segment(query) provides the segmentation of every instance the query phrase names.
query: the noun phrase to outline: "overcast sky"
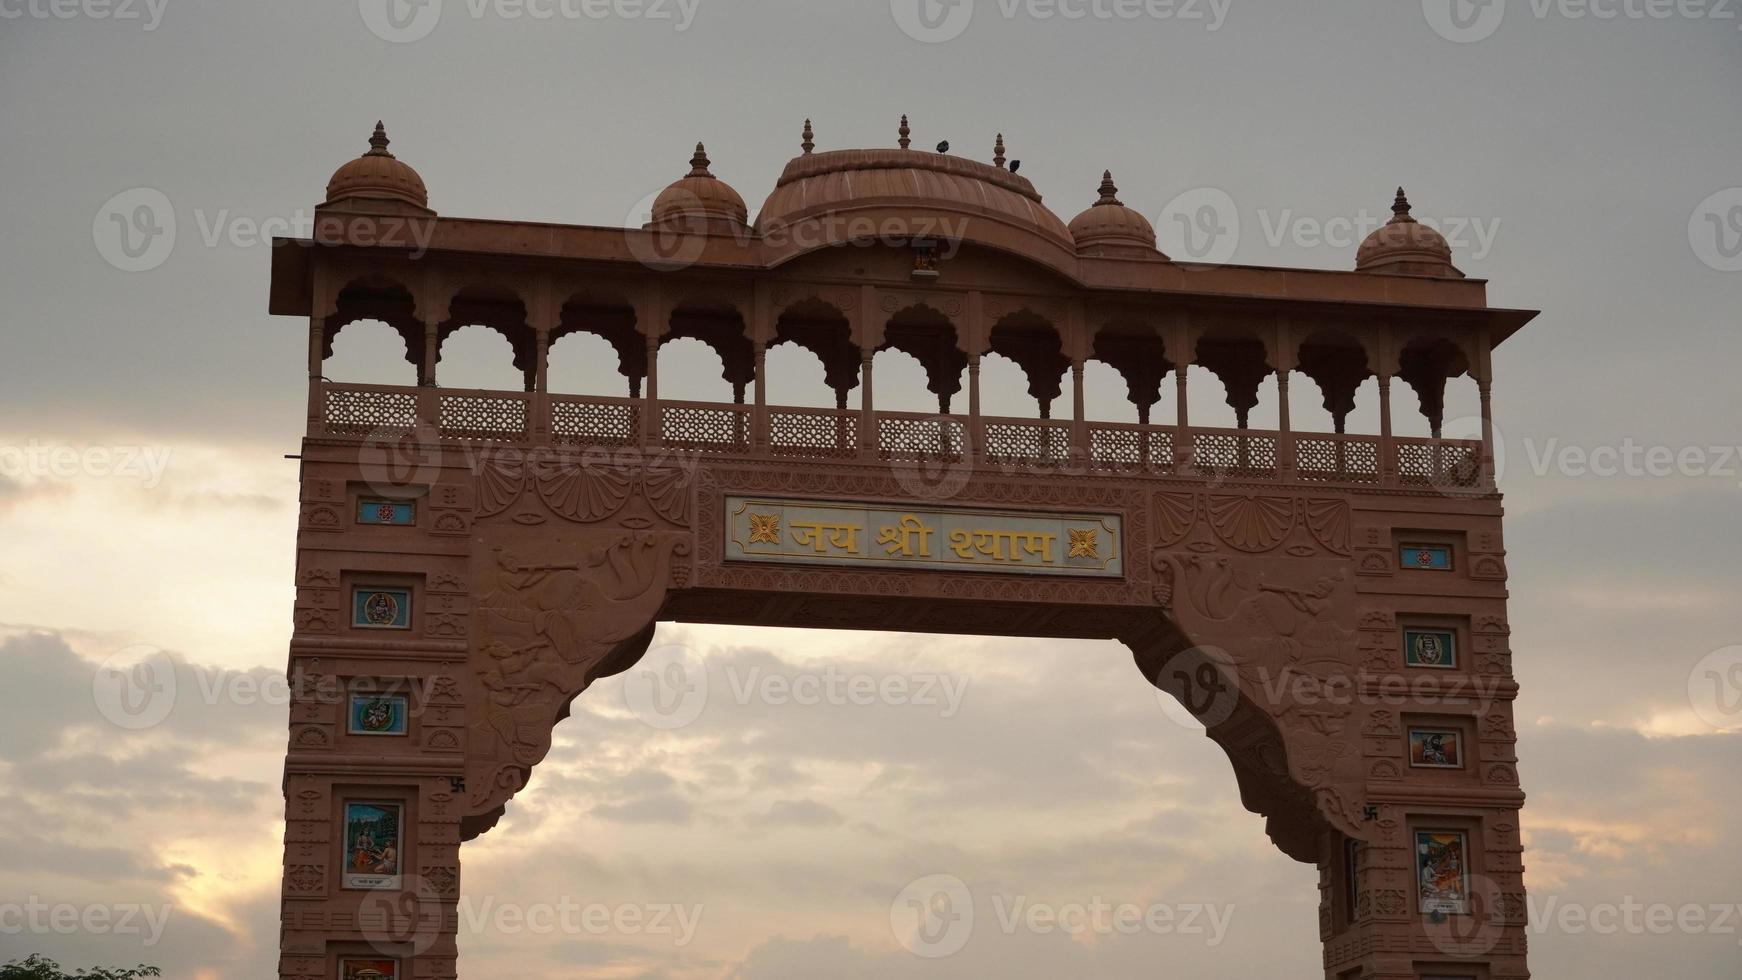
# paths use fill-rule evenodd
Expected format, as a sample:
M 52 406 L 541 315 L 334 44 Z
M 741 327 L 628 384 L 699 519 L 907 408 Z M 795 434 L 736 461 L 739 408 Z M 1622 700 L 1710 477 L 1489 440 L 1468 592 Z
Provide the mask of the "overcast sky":
M 306 322 L 267 316 L 268 235 L 307 221 L 333 169 L 360 152 L 379 117 L 443 215 L 621 225 L 686 166 L 696 140 L 755 211 L 812 117 L 820 149 L 892 145 L 904 111 L 918 144 L 988 159 L 995 132 L 1064 219 L 1091 203 L 1103 168 L 1177 256 L 1192 249 L 1176 216 L 1209 199 L 1239 223 L 1217 257 L 1250 264 L 1351 268 L 1361 221 L 1382 219 L 1400 182 L 1422 216 L 1444 222 L 1465 273 L 1490 280 L 1491 303 L 1546 312 L 1496 353 L 1495 409 L 1504 442 L 1513 630 L 1536 975 L 1733 980 L 1742 968 L 1742 916 L 1703 928 L 1599 933 L 1562 915 L 1639 903 L 1710 910 L 1742 904 L 1742 762 L 1741 465 L 1742 263 L 1742 4 L 1397 0 L 1336 2 L 963 0 L 922 20 L 915 0 L 674 1 L 342 0 L 329 4 L 142 0 L 0 0 L 0 296 L 0 931 L 0 961 L 40 950 L 74 966 L 150 962 L 190 980 L 268 976 L 276 955 L 285 709 L 267 684 L 285 665 L 296 505 L 294 462 L 304 414 Z M 1107 644 L 662 627 L 659 640 L 705 662 L 714 695 L 692 725 L 657 732 L 627 709 L 622 678 L 589 691 L 501 826 L 465 850 L 464 976 L 709 978 L 1319 976 L 1315 871 L 1281 856 L 1242 807 L 1222 752 L 1163 707 L 1122 650 Z M 109 722 L 92 696 L 98 664 L 142 645 L 169 651 L 185 665 L 170 717 L 137 732 Z M 959 877 L 981 910 L 964 949 L 941 960 L 912 956 L 890 922 L 904 887 L 933 873 Z M 828 709 L 734 695 L 749 679 L 833 672 L 954 689 L 959 698 Z M 1188 928 L 1073 934 L 1004 923 L 1018 901 L 1057 908 L 1095 902 L 1213 915 Z M 501 906 L 701 909 L 691 929 L 529 930 L 499 916 Z M 443 358 L 444 384 L 507 384 L 506 357 L 482 331 L 466 330 Z M 130 925 L 12 929 L 28 906 L 140 911 Z M 391 365 L 391 342 L 347 330 L 332 373 Z M 141 205 L 174 244 L 128 255 L 113 221 Z M 923 398 L 915 378 L 878 361 L 879 407 Z M 698 392 L 721 382 L 695 350 L 670 369 Z M 988 367 L 989 411 L 1027 412 Z M 553 376 L 608 381 L 560 350 Z M 1124 412 L 1095 385 L 1091 412 Z M 1677 461 L 1653 473 L 1651 447 Z

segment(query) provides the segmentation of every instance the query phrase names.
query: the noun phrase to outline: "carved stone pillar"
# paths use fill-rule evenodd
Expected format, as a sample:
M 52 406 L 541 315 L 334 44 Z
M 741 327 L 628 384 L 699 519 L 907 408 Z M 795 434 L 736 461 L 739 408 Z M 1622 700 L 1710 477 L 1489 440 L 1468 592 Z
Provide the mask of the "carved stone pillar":
M 1397 474 L 1396 452 L 1393 436 L 1391 406 L 1391 387 L 1392 377 L 1386 373 L 1381 373 L 1378 377 L 1380 412 L 1380 462 L 1381 484 L 1390 485 L 1395 483 Z
M 861 348 L 861 393 L 860 444 L 861 456 L 874 457 L 877 451 L 877 422 L 875 414 L 873 390 L 873 371 L 874 351 L 868 348 Z
M 1194 453 L 1193 441 L 1189 421 L 1188 396 L 1188 376 L 1190 364 L 1186 363 L 1178 363 L 1175 368 L 1177 408 L 1177 420 L 1173 450 L 1175 472 L 1183 472 L 1190 466 Z

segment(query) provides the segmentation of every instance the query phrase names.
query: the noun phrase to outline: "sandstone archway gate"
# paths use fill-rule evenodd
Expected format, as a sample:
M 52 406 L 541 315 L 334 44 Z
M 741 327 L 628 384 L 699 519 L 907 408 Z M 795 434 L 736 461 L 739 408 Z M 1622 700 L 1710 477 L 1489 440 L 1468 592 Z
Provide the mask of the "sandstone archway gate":
M 1504 559 L 1489 407 L 1492 350 L 1534 314 L 1487 307 L 1483 283 L 1463 278 L 1401 207 L 1391 240 L 1363 245 L 1360 272 L 1185 266 L 1162 255 L 1105 178 L 1098 203 L 1067 227 L 1007 168 L 909 150 L 811 152 L 794 159 L 753 227 L 699 147 L 690 173 L 662 194 L 644 230 L 532 225 L 436 217 L 414 172 L 389 155 L 380 129 L 370 152 L 335 175 L 313 240 L 275 244 L 272 312 L 309 317 L 309 418 L 303 449 L 286 802 L 281 978 L 329 980 L 361 965 L 406 977 L 455 978 L 461 843 L 489 830 L 549 749 L 552 729 L 591 681 L 632 666 L 662 621 L 1118 639 L 1130 647 L 1143 676 L 1179 697 L 1229 755 L 1244 800 L 1285 854 L 1319 867 L 1326 978 L 1527 977 Z M 353 385 L 322 377 L 335 334 L 356 321 L 379 320 L 403 337 L 417 385 Z M 526 382 L 524 392 L 455 390 L 435 383 L 444 338 L 471 323 L 502 333 Z M 609 341 L 628 395 L 557 395 L 546 383 L 550 345 L 576 331 Z M 736 401 L 705 404 L 660 395 L 660 346 L 679 336 L 701 340 L 717 353 Z M 790 342 L 816 354 L 839 398 L 832 409 L 767 404 L 766 350 Z M 872 364 L 881 349 L 916 357 L 939 404 L 936 414 L 877 410 Z M 1039 417 L 999 419 L 980 412 L 980 361 L 991 353 L 1020 366 Z M 1138 422 L 1084 419 L 1084 365 L 1093 359 L 1120 372 Z M 1467 373 L 1480 389 L 1479 440 L 1441 438 L 1445 381 Z M 1291 431 L 1288 381 L 1298 372 L 1315 382 L 1339 432 Z M 1223 385 L 1236 427 L 1205 427 L 1189 417 L 1187 385 L 1208 373 Z M 1394 436 L 1390 394 L 1399 377 L 1415 393 L 1433 436 Z M 1341 432 L 1359 386 L 1377 378 L 1382 431 L 1368 437 Z M 1279 428 L 1247 428 L 1260 383 L 1278 393 Z M 1150 423 L 1166 378 L 1175 387 L 1171 424 Z M 844 198 L 842 174 L 879 174 Z M 1049 417 L 1068 390 L 1070 419 Z

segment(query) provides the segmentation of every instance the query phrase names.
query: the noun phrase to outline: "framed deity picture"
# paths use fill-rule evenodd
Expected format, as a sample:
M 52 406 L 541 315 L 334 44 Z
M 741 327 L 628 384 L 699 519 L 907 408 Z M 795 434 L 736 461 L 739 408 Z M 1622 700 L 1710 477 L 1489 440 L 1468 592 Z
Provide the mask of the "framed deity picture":
M 1400 568 L 1407 570 L 1450 571 L 1454 568 L 1451 545 L 1430 543 L 1416 544 L 1405 543 L 1400 545 L 1399 564 Z
M 390 500 L 375 498 L 359 498 L 356 519 L 359 524 L 410 526 L 416 524 L 416 507 L 414 502 L 409 500 Z
M 398 803 L 347 802 L 344 813 L 344 860 L 343 887 L 350 889 L 398 888 L 402 886 L 403 855 L 401 846 L 403 830 L 403 805 Z
M 1405 666 L 1442 669 L 1457 668 L 1456 631 L 1440 629 L 1405 629 L 1404 634 L 1404 656 Z
M 410 630 L 411 590 L 401 587 L 359 587 L 353 590 L 353 626 L 357 628 Z
M 1462 746 L 1462 732 L 1452 729 L 1411 728 L 1408 733 L 1409 753 L 1409 765 L 1414 768 L 1463 769 Z
M 373 958 L 342 957 L 339 962 L 339 980 L 399 980 L 400 976 L 397 960 Z
M 1416 866 L 1418 885 L 1418 903 L 1422 915 L 1469 914 L 1469 903 L 1467 838 L 1464 833 L 1456 831 L 1418 831 L 1416 835 Z
M 398 694 L 354 693 L 349 695 L 348 732 L 354 735 L 387 736 L 403 736 L 407 734 L 408 708 L 408 697 Z

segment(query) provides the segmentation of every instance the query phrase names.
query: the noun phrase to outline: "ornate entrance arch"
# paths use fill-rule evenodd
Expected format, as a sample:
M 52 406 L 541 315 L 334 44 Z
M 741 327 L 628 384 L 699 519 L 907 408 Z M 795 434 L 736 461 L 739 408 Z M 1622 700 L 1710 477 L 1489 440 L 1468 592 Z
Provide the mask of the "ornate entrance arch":
M 1128 645 L 1143 676 L 1180 699 L 1229 756 L 1245 803 L 1286 855 L 1319 867 L 1326 978 L 1527 978 L 1504 563 L 1488 416 L 1491 350 L 1533 314 L 1493 309 L 1401 205 L 1387 241 L 1365 244 L 1357 272 L 1184 267 L 1157 252 L 1146 221 L 1119 205 L 1109 175 L 1094 206 L 1068 225 L 1044 211 L 1028 182 L 1001 168 L 912 150 L 806 152 L 791 164 L 754 228 L 701 149 L 642 230 L 520 225 L 435 217 L 416 174 L 389 154 L 380 130 L 370 152 L 333 176 L 316 240 L 276 243 L 272 312 L 309 317 L 310 373 L 294 619 L 281 978 L 331 980 L 363 963 L 408 977 L 454 978 L 461 843 L 491 829 L 550 748 L 552 729 L 591 682 L 634 665 L 661 621 L 1116 639 Z M 321 371 L 337 329 L 372 318 L 401 333 L 422 384 L 403 388 L 328 382 Z M 436 386 L 441 339 L 474 322 L 507 336 L 528 391 L 463 391 Z M 617 351 L 628 397 L 557 395 L 545 383 L 549 341 L 576 329 L 598 333 Z M 821 350 L 837 408 L 787 408 L 765 404 L 765 348 L 787 339 Z M 660 396 L 659 347 L 680 334 L 718 351 L 736 401 L 704 404 Z M 876 410 L 872 355 L 892 346 L 919 357 L 940 399 L 940 415 Z M 980 413 L 980 359 L 995 351 L 1019 362 L 1042 409 L 1037 419 L 994 418 Z M 1084 364 L 1105 361 L 1128 380 L 1137 423 L 1085 419 Z M 1480 440 L 1442 438 L 1444 385 L 1469 373 L 1481 392 Z M 1210 428 L 1190 419 L 1186 394 L 1193 363 L 1221 379 L 1239 425 Z M 1318 383 L 1338 433 L 1291 431 L 1288 380 L 1297 371 Z M 1417 392 L 1434 434 L 1416 440 L 1392 434 L 1389 393 L 1399 376 Z M 1376 376 L 1383 424 L 1377 436 L 1341 432 L 1357 386 Z M 1280 428 L 1247 429 L 1247 412 L 1267 377 L 1278 386 Z M 880 173 L 888 199 L 829 199 L 855 169 Z M 1177 394 L 1171 425 L 1148 419 L 1169 374 Z M 819 238 L 808 249 L 784 236 L 782 206 Z M 909 234 L 867 236 L 849 220 L 862 212 Z M 967 412 L 950 413 L 965 368 Z M 1068 420 L 1044 410 L 1069 391 Z

